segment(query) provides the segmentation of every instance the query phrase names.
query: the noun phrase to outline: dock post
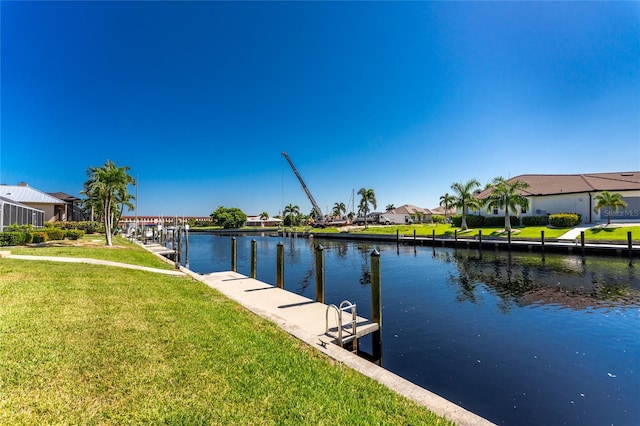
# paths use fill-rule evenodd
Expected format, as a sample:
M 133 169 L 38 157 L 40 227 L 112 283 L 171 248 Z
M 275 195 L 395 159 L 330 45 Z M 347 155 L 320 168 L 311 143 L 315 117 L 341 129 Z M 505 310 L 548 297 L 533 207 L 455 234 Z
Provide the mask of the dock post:
M 632 248 L 632 233 L 633 232 L 629 231 L 627 233 L 628 249 L 629 259 L 632 260 L 633 253 Z
M 180 266 L 179 257 L 178 243 L 177 236 L 177 231 L 175 228 L 172 233 L 173 241 L 172 247 L 174 252 L 174 263 L 175 269 L 179 269 Z
M 396 243 L 399 244 L 399 229 L 396 229 Z
M 237 267 L 237 261 L 236 263 L 237 257 L 236 258 L 237 248 L 237 244 L 236 237 L 232 237 L 231 242 L 231 270 L 236 273 Z
M 413 238 L 414 248 L 416 245 L 416 229 L 414 229 L 413 232 Z
M 372 322 L 378 323 L 379 329 L 372 333 L 372 341 L 373 359 L 376 364 L 382 366 L 382 335 L 381 331 L 382 323 L 381 287 L 380 270 L 380 253 L 374 249 L 371 253 L 371 286 Z
M 455 246 L 456 247 L 457 247 L 458 239 L 458 230 L 456 230 L 458 229 L 454 230 Z
M 251 263 L 250 274 L 251 278 L 256 279 L 257 275 L 257 241 L 254 239 L 252 239 L 251 244 Z
M 584 231 L 581 231 L 580 234 L 581 253 L 582 256 L 586 255 L 585 254 L 585 235 Z
M 284 246 L 282 242 L 277 243 L 276 269 L 276 283 L 277 287 L 283 289 L 284 287 Z
M 435 229 L 433 229 L 432 232 L 432 244 L 435 249 Z
M 541 230 L 541 251 L 543 261 L 545 257 L 544 249 L 545 245 L 545 237 L 544 230 Z
M 511 230 L 508 230 L 508 248 L 510 252 L 511 249 Z
M 185 225 L 185 266 L 188 270 L 189 267 L 189 224 Z
M 381 303 L 381 292 L 380 269 L 380 254 L 375 248 L 371 253 L 371 292 L 372 314 L 372 321 L 381 325 L 382 312 Z
M 325 302 L 324 293 L 324 286 L 325 282 L 324 275 L 324 247 L 320 244 L 318 244 L 315 249 L 316 280 L 316 302 L 323 303 Z
M 479 250 L 482 251 L 482 230 L 480 229 L 478 233 L 479 243 Z

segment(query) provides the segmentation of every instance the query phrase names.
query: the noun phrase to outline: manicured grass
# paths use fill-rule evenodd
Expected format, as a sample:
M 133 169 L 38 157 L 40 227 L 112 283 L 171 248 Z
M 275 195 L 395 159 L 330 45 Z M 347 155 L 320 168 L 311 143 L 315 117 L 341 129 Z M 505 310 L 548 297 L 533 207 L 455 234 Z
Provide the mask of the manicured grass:
M 283 332 L 275 325 L 253 314 L 197 281 L 113 267 L 20 260 L 7 258 L 0 261 L 0 424 L 450 424 L 377 383 L 333 361 Z
M 173 269 L 174 266 L 155 256 L 151 255 L 145 250 L 139 246 L 120 236 L 113 236 L 113 247 L 106 246 L 104 236 L 96 235 L 91 235 L 77 241 L 51 241 L 46 243 L 46 245 L 39 245 L 20 247 L 13 247 L 9 249 L 12 254 L 68 257 L 81 258 L 91 258 L 132 264 L 163 269 Z
M 636 241 L 640 240 L 640 226 L 629 226 L 627 227 L 607 227 L 591 228 L 585 232 L 585 239 L 592 240 L 604 240 L 627 241 L 628 238 L 627 233 L 632 232 L 632 239 Z
M 398 232 L 405 237 L 412 236 L 415 229 L 417 237 L 431 237 L 435 229 L 435 237 L 454 237 L 456 228 L 448 224 L 416 224 L 414 225 L 392 225 L 380 226 L 374 225 L 349 231 L 349 233 L 358 233 L 378 235 L 394 235 Z M 640 226 L 626 226 L 628 227 L 604 228 L 598 228 L 590 229 L 585 232 L 585 239 L 598 240 L 627 241 L 627 232 L 631 231 L 634 240 L 640 240 Z M 531 226 L 529 227 L 513 227 L 512 234 L 512 239 L 525 239 L 540 240 L 542 230 L 545 234 L 545 239 L 557 239 L 572 228 L 552 228 L 544 226 Z M 458 237 L 463 238 L 477 238 L 481 229 L 483 238 L 507 238 L 508 236 L 503 227 L 484 227 L 462 231 L 458 230 Z M 341 232 L 340 228 L 333 228 L 317 229 L 313 228 L 312 232 L 317 234 Z

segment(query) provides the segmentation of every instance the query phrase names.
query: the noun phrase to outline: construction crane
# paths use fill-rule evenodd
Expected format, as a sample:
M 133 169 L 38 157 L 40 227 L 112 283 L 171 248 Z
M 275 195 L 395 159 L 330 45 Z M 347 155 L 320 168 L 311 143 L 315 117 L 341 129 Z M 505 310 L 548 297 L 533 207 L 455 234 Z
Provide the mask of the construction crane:
M 323 220 L 324 216 L 319 206 L 312 195 L 302 178 L 289 157 L 286 152 L 282 152 L 282 154 L 288 162 L 299 181 L 303 189 L 310 201 L 317 215 L 317 219 Z

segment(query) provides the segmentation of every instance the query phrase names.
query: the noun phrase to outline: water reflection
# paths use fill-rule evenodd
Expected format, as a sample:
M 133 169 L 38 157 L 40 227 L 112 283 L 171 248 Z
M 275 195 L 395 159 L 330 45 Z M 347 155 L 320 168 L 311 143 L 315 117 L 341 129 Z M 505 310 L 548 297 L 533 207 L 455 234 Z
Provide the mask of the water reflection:
M 515 255 L 511 253 L 481 253 L 477 251 L 457 250 L 436 253 L 435 257 L 447 263 L 455 263 L 457 273 L 450 273 L 449 282 L 459 285 L 458 300 L 476 302 L 476 290 L 479 285 L 486 286 L 503 300 L 505 310 L 511 305 L 521 306 L 551 304 L 574 309 L 596 308 L 640 304 L 640 280 L 633 267 L 619 262 L 609 262 L 601 258 L 582 258 L 575 256 L 547 256 L 544 261 L 538 257 L 530 255 Z

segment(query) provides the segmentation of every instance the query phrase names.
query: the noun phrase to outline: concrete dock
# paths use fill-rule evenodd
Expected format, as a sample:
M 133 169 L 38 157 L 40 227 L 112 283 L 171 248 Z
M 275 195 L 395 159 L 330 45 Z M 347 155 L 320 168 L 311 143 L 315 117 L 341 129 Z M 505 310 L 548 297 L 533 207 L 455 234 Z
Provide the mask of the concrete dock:
M 251 310 L 280 324 L 288 324 L 300 328 L 304 333 L 316 337 L 318 344 L 337 343 L 338 315 L 335 309 L 327 309 L 328 305 L 321 303 L 231 271 L 213 273 L 201 276 L 201 281 Z M 359 338 L 380 329 L 378 324 L 358 316 L 356 320 L 356 330 L 355 337 Z M 351 337 L 350 327 L 345 327 L 344 339 L 348 341 Z M 346 323 L 351 317 L 343 313 L 342 324 Z M 329 329 L 327 334 L 327 324 Z

